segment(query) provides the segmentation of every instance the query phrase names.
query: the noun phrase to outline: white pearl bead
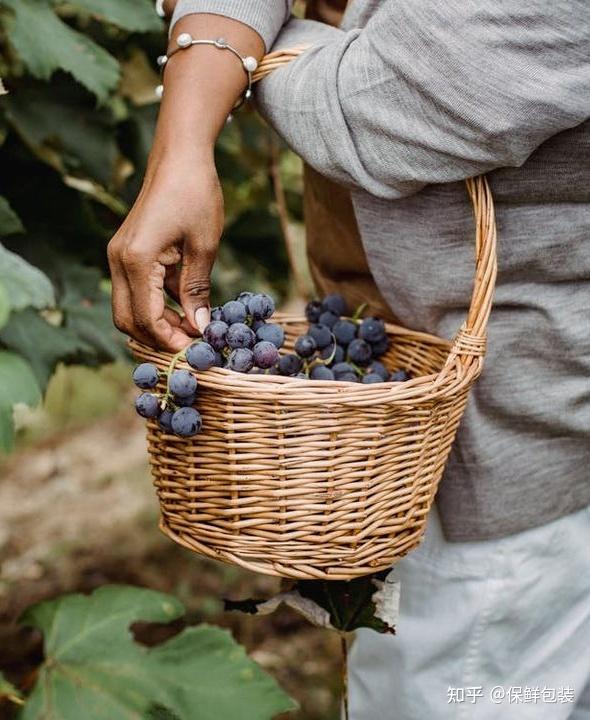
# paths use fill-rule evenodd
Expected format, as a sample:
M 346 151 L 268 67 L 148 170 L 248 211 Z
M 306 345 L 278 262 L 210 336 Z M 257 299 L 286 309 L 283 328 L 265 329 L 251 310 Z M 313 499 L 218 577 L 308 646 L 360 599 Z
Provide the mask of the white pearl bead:
M 176 40 L 177 45 L 182 48 L 185 48 L 191 45 L 193 39 L 190 34 L 185 32 L 179 35 Z
M 158 85 L 155 89 L 155 95 L 159 98 L 161 99 L 164 93 L 164 86 L 162 85 Z
M 214 41 L 214 42 L 217 48 L 224 49 L 228 47 L 228 43 L 226 39 L 222 37 L 218 38 Z
M 157 66 L 162 67 L 167 63 L 168 59 L 167 55 L 159 55 L 157 59 Z
M 252 95 L 252 91 L 251 89 L 247 89 L 245 93 L 245 99 L 248 100 L 250 99 Z
M 251 56 L 243 58 L 243 64 L 245 69 L 249 72 L 253 72 L 257 69 L 258 65 L 257 59 Z

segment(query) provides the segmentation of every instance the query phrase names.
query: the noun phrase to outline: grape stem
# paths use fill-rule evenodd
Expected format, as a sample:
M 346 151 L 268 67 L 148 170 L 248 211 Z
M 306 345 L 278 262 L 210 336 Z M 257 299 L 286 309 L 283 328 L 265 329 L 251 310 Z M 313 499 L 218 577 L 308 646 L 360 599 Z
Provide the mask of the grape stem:
M 331 355 L 327 359 L 315 358 L 309 366 L 306 365 L 306 371 L 311 371 L 315 367 L 319 365 L 329 366 L 334 359 L 336 351 L 337 343 L 336 339 L 333 333 L 331 333 L 333 348 Z
M 162 404 L 161 406 L 163 410 L 170 400 L 172 396 L 170 389 L 170 379 L 173 372 L 177 363 L 185 354 L 188 347 L 193 344 L 192 342 L 188 345 L 182 349 L 173 356 L 169 364 L 168 368 L 166 372 L 167 379 L 166 386 L 166 392 L 162 400 Z
M 358 307 L 355 312 L 351 319 L 354 321 L 358 321 L 361 317 L 368 305 L 367 303 L 364 303 L 359 306 Z

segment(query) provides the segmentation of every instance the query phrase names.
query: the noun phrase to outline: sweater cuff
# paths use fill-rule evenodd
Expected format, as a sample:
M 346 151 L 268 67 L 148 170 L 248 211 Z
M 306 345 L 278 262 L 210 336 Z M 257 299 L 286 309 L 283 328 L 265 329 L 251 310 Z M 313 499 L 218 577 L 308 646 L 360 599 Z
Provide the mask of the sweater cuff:
M 220 15 L 242 22 L 252 28 L 261 36 L 267 52 L 273 44 L 283 24 L 288 20 L 293 0 L 179 0 L 174 11 L 170 26 L 171 33 L 175 23 L 186 15 L 198 13 L 208 13 Z

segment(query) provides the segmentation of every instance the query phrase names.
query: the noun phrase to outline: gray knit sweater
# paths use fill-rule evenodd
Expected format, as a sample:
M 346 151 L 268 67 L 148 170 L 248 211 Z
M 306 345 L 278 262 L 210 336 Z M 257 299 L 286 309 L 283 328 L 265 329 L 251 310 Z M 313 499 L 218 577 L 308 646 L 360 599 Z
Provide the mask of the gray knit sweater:
M 590 98 L 590 2 L 578 0 L 352 0 L 340 30 L 308 21 L 288 20 L 291 2 L 284 0 L 179 0 L 175 16 L 207 11 L 239 19 L 259 32 L 268 48 L 308 43 L 314 46 L 300 58 L 261 82 L 256 94 L 261 111 L 298 154 L 322 174 L 351 188 L 355 210 L 372 273 L 395 315 L 409 327 L 452 338 L 467 312 L 473 277 L 473 219 L 462 180 L 487 172 L 497 204 L 499 232 L 499 276 L 489 330 L 489 351 L 484 370 L 471 395 L 437 498 L 445 535 L 452 541 L 479 540 L 503 536 L 551 521 L 590 504 Z

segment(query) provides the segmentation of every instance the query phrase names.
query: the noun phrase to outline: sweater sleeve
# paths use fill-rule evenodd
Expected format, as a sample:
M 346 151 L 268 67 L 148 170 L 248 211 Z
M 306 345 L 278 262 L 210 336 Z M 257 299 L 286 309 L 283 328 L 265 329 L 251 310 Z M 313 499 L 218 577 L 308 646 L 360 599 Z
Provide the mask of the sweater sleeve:
M 590 5 L 586 0 L 496 0 L 420 0 L 385 0 L 363 29 L 339 30 L 308 21 L 291 20 L 280 33 L 275 49 L 308 43 L 311 47 L 300 57 L 261 81 L 256 92 L 260 111 L 292 148 L 320 173 L 338 182 L 384 198 L 398 198 L 415 193 L 427 184 L 453 182 L 500 167 L 521 165 L 534 150 L 550 136 L 584 122 L 590 115 Z
M 179 0 L 176 5 L 170 26 L 171 31 L 176 22 L 186 15 L 198 13 L 209 13 L 221 15 L 237 20 L 253 28 L 263 39 L 267 51 L 273 44 L 281 28 L 289 18 L 294 0 Z

